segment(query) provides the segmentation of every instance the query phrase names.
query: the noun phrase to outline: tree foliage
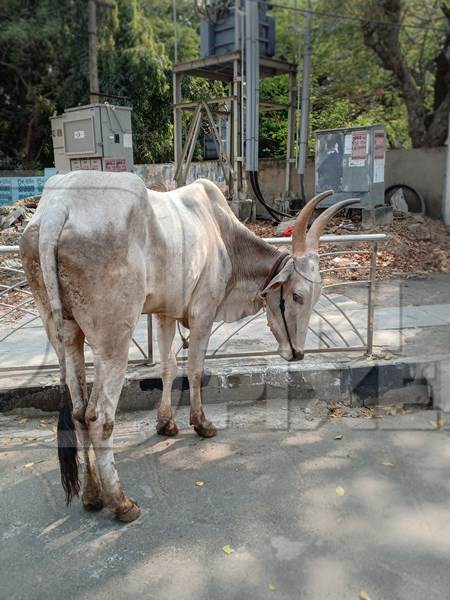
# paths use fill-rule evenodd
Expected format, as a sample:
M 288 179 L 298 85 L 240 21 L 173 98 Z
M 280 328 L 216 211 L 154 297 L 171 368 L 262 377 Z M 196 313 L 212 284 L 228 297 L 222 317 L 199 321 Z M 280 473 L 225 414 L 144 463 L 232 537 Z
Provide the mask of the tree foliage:
M 447 132 L 447 116 L 450 106 L 450 10 L 439 6 L 438 0 L 314 0 L 313 62 L 311 100 L 311 130 L 379 122 L 386 126 L 390 146 L 443 145 Z M 68 107 L 88 103 L 87 0 L 3 0 L 0 6 L 0 168 L 36 168 L 51 165 L 53 161 L 49 117 Z M 174 59 L 174 40 L 172 18 L 172 0 L 111 0 L 113 8 L 99 7 L 99 76 L 101 92 L 127 97 L 126 103 L 133 106 L 134 149 L 136 162 L 156 162 L 172 160 L 172 82 L 171 69 Z M 297 63 L 301 73 L 305 14 L 276 8 L 277 57 Z M 178 60 L 185 61 L 199 56 L 199 20 L 193 0 L 177 0 L 178 14 L 177 28 Z M 282 112 L 261 113 L 260 156 L 281 157 L 286 152 L 287 114 Z M 277 103 L 287 103 L 288 78 L 278 77 L 261 81 L 261 98 Z M 185 80 L 183 87 L 185 97 L 206 97 L 222 91 L 222 84 L 194 78 Z M 283 0 L 283 5 L 305 9 L 307 0 Z M 314 139 L 311 135 L 310 150 L 314 149 Z

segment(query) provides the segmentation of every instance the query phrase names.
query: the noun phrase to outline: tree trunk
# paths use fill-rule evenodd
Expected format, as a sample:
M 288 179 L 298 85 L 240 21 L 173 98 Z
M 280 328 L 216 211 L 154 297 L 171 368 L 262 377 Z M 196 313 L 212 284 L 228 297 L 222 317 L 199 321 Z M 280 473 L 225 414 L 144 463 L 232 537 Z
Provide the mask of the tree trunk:
M 418 84 L 411 71 L 407 66 L 401 51 L 399 36 L 401 11 L 401 0 L 381 0 L 380 5 L 384 20 L 392 22 L 394 26 L 387 26 L 379 22 L 364 22 L 362 26 L 364 41 L 379 57 L 384 68 L 392 72 L 397 79 L 407 110 L 409 131 L 413 147 L 430 146 L 439 146 L 444 144 L 447 137 L 448 119 L 448 113 L 450 109 L 450 33 L 446 38 L 442 49 L 436 58 L 437 67 L 434 92 L 434 113 L 427 114 L 425 104 Z M 442 4 L 442 9 L 450 24 L 450 9 Z

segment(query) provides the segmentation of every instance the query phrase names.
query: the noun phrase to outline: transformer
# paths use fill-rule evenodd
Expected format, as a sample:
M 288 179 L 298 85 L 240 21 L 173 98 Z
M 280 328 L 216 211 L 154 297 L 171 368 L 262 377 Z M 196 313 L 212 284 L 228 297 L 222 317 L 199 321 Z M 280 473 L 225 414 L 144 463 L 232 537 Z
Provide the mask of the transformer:
M 65 173 L 76 170 L 127 171 L 131 171 L 133 167 L 133 145 L 131 123 L 131 108 L 127 107 L 98 103 L 67 109 L 62 115 L 52 117 L 51 122 L 55 169 L 60 173 Z
M 201 58 L 229 53 L 240 49 L 245 35 L 245 31 L 241 38 L 241 28 L 245 28 L 239 17 L 236 19 L 235 5 L 239 1 L 239 7 L 243 8 L 245 0 L 236 0 L 232 2 L 225 0 L 214 0 L 205 3 L 205 8 L 208 18 L 200 20 L 200 35 L 201 47 L 200 52 Z M 260 56 L 273 57 L 275 52 L 275 22 L 274 18 L 266 14 L 269 7 L 267 2 L 261 0 L 258 4 L 259 26 L 259 34 Z
M 359 196 L 361 207 L 369 209 L 384 205 L 384 181 L 386 132 L 382 124 L 370 126 L 316 131 L 315 188 L 316 193 L 333 189 L 335 194 L 323 200 L 321 206 L 331 205 L 341 200 Z

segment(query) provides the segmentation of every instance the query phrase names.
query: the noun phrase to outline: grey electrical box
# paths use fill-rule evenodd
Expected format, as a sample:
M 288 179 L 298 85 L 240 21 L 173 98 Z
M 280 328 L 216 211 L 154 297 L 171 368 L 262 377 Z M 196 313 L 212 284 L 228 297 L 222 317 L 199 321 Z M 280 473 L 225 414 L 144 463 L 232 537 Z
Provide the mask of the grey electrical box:
M 360 205 L 364 208 L 372 208 L 384 205 L 384 181 L 386 133 L 382 125 L 316 131 L 315 188 L 316 193 L 332 189 L 336 193 L 322 202 L 321 206 L 331 205 L 340 200 L 355 197 L 360 198 Z
M 52 117 L 51 121 L 55 166 L 59 173 L 65 173 L 76 170 L 131 171 L 133 167 L 133 150 L 131 120 L 131 108 L 101 103 L 67 109 L 62 115 Z
M 222 0 L 214 0 L 206 3 L 207 18 L 200 21 L 201 58 L 228 53 L 240 49 L 242 42 L 239 34 L 240 28 L 244 26 L 244 20 L 240 20 L 240 14 L 236 20 L 235 5 L 238 1 L 241 9 L 245 0 L 236 0 L 229 2 Z M 258 3 L 260 56 L 273 57 L 275 52 L 275 22 L 274 18 L 266 14 L 269 7 L 267 2 L 262 0 Z

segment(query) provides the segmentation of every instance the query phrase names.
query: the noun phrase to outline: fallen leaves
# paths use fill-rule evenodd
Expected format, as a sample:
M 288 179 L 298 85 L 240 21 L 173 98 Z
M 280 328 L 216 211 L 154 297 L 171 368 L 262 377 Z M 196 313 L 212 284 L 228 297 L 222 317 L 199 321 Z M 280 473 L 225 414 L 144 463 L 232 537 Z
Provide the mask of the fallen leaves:
M 196 486 L 199 487 L 203 487 L 204 485 L 204 481 L 200 480 L 197 480 L 195 483 Z
M 225 554 L 229 555 L 235 552 L 233 548 L 229 545 L 225 545 L 222 549 Z
M 343 497 L 345 494 L 345 489 L 341 486 L 340 485 L 336 487 L 336 494 L 341 497 Z
M 375 408 L 367 407 L 351 407 L 348 402 L 338 401 L 332 401 L 329 405 L 329 416 L 332 418 L 340 418 L 344 417 L 373 419 L 380 418 Z M 340 439 L 339 437 L 334 439 Z
M 366 591 L 361 591 L 359 595 L 359 600 L 371 600 L 369 596 Z
M 334 438 L 336 440 L 342 440 L 343 438 L 343 434 L 341 433 L 337 433 Z
M 35 462 L 28 462 L 30 463 L 26 463 L 23 467 L 28 469 L 33 467 L 34 463 Z
M 444 417 L 443 417 L 441 413 L 437 413 L 436 417 L 436 421 L 429 421 L 429 422 L 434 429 L 439 429 L 443 428 L 446 424 L 448 420 Z

